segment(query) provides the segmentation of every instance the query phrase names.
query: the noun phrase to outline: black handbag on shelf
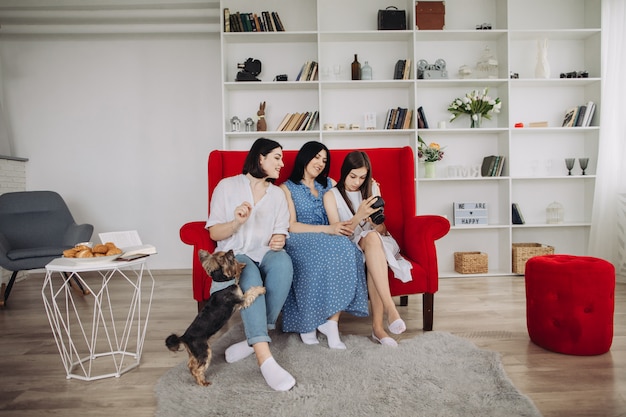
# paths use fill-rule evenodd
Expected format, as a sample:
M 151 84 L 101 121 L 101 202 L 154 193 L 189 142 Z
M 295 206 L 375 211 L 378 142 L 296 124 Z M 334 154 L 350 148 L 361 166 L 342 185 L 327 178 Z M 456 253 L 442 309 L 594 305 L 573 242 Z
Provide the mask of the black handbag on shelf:
M 378 11 L 378 30 L 406 30 L 407 27 L 406 12 L 405 10 L 400 10 L 394 6 L 390 6 L 385 9 Z

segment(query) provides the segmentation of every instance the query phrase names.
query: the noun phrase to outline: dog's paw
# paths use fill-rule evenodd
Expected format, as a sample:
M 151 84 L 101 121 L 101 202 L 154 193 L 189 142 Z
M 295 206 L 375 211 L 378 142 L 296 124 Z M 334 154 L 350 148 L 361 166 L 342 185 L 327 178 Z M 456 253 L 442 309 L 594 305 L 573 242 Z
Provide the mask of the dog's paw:
M 240 307 L 242 309 L 249 307 L 256 299 L 259 296 L 266 293 L 266 287 L 256 286 L 248 289 L 243 295 L 243 301 Z

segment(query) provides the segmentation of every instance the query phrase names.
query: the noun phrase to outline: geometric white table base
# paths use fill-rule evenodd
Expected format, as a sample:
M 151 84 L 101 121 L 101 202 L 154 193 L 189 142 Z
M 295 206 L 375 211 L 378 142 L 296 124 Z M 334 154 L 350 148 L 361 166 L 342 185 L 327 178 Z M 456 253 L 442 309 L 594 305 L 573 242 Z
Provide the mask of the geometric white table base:
M 46 266 L 46 275 L 42 290 L 43 301 L 53 334 L 68 378 L 74 378 L 88 381 L 111 377 L 118 377 L 139 365 L 148 322 L 154 288 L 154 279 L 146 263 L 148 256 L 129 262 L 118 261 L 90 262 L 83 262 L 65 258 L 56 258 Z M 116 289 L 115 299 L 111 298 L 108 286 L 113 280 L 117 285 L 128 285 L 128 290 L 121 293 Z M 70 284 L 75 278 L 90 294 L 79 296 Z

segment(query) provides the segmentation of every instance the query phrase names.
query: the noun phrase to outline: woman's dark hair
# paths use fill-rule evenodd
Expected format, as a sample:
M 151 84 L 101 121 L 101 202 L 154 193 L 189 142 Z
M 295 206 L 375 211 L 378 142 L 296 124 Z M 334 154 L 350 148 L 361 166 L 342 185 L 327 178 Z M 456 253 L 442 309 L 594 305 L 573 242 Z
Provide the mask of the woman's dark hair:
M 253 144 L 245 159 L 242 172 L 244 174 L 249 174 L 256 178 L 264 178 L 268 176 L 266 172 L 264 172 L 260 164 L 260 156 L 267 156 L 272 151 L 277 148 L 282 148 L 282 146 L 277 142 L 273 140 L 265 138 L 258 138 Z
M 366 177 L 360 187 L 360 191 L 363 199 L 364 200 L 370 197 L 372 193 L 372 176 L 371 163 L 367 153 L 360 151 L 351 151 L 344 159 L 341 169 L 341 176 L 336 185 L 337 188 L 353 214 L 356 212 L 350 200 L 347 196 L 345 189 L 345 181 L 350 172 L 354 169 L 365 168 L 367 169 Z
M 330 153 L 327 147 L 323 144 L 317 141 L 309 141 L 303 145 L 297 154 L 292 172 L 289 179 L 296 184 L 300 183 L 304 176 L 304 171 L 311 160 L 313 160 L 318 153 L 323 150 L 326 152 L 326 163 L 324 168 L 314 180 L 321 184 L 324 188 L 327 184 L 328 175 L 330 168 Z

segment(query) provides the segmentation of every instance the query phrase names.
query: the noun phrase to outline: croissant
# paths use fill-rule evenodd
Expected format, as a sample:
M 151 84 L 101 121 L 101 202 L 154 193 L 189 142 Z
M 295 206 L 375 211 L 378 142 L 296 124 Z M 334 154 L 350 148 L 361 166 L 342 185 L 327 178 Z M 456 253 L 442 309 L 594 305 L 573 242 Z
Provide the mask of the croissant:
M 106 245 L 102 244 L 98 244 L 93 247 L 92 252 L 95 254 L 105 254 L 111 249 Z
M 86 250 L 82 250 L 76 253 L 75 257 L 78 258 L 90 258 L 95 257 L 90 249 L 84 249 Z
M 106 252 L 106 256 L 110 256 L 120 254 L 122 253 L 122 250 L 116 247 L 116 248 L 110 250 Z

